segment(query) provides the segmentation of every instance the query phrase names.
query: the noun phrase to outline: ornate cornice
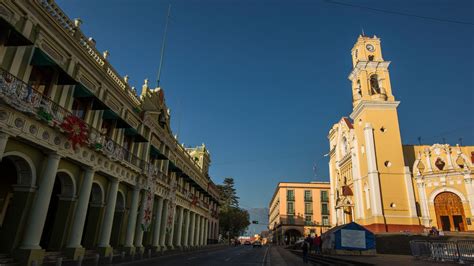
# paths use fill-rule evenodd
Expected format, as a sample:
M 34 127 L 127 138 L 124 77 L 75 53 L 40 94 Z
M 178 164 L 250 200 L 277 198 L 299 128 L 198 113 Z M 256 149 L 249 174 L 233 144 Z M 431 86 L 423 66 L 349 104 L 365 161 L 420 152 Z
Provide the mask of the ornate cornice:
M 397 108 L 400 103 L 399 101 L 371 101 L 363 100 L 358 103 L 358 104 L 354 109 L 350 116 L 352 118 L 351 119 L 355 120 L 360 114 L 364 109 L 393 109 Z
M 384 61 L 380 62 L 376 61 L 359 61 L 354 67 L 348 77 L 349 80 L 353 80 L 355 77 L 359 76 L 359 73 L 364 70 L 387 70 L 391 62 L 389 61 Z

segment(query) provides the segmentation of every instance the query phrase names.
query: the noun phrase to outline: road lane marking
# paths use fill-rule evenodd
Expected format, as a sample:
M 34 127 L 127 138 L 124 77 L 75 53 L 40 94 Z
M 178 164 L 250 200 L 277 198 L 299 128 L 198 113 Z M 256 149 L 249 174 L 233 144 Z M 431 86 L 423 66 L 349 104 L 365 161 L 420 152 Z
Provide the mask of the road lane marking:
M 262 266 L 264 266 L 266 261 L 267 255 L 270 248 L 271 247 L 267 247 L 267 249 L 266 249 L 264 257 L 262 262 Z
M 191 257 L 186 260 L 189 260 L 196 259 L 198 257 Z
M 224 260 L 227 261 L 228 261 L 232 258 L 229 257 Z

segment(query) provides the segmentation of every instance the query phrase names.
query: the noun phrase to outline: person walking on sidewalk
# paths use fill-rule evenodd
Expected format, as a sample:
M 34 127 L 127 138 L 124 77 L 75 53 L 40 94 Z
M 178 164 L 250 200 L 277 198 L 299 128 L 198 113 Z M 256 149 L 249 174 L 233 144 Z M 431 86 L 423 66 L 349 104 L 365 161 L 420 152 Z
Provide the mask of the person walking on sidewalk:
M 304 263 L 308 263 L 308 253 L 310 248 L 310 244 L 307 240 L 306 238 L 303 242 L 302 246 L 303 256 L 303 261 Z
M 313 237 L 313 243 L 312 247 L 314 248 L 315 254 L 319 254 L 320 253 L 319 251 L 319 247 L 320 237 L 318 235 L 315 235 L 314 239 Z

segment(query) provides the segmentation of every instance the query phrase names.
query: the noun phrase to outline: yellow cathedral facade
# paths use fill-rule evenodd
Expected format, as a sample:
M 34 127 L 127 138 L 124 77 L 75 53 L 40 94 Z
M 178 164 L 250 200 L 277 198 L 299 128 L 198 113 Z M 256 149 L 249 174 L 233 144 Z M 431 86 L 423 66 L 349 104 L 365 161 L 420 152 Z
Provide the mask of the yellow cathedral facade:
M 353 108 L 350 118 L 344 117 L 330 129 L 328 136 L 330 147 L 330 190 L 332 217 L 331 224 L 338 225 L 354 221 L 375 232 L 398 232 L 402 231 L 419 232 L 434 226 L 443 231 L 474 231 L 474 191 L 473 174 L 474 146 L 451 146 L 447 144 L 421 145 L 402 145 L 397 109 L 400 102 L 396 100 L 392 90 L 388 68 L 391 61 L 385 61 L 382 56 L 381 43 L 378 37 L 359 36 L 351 51 L 353 68 L 348 77 L 352 84 Z

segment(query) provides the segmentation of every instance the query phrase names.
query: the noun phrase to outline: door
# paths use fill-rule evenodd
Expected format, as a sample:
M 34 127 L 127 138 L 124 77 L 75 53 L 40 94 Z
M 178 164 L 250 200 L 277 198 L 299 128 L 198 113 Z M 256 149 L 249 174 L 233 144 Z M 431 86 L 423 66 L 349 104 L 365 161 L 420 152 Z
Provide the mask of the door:
M 435 197 L 434 202 L 435 210 L 438 226 L 438 228 L 442 228 L 443 231 L 465 231 L 467 227 L 466 226 L 466 221 L 464 213 L 463 205 L 461 199 L 455 194 L 451 192 L 442 192 Z
M 454 215 L 453 218 L 453 224 L 455 231 L 465 231 L 464 226 L 462 225 L 464 225 L 463 221 L 463 217 L 459 215 Z
M 450 231 L 451 225 L 450 221 L 450 217 L 448 216 L 440 216 L 441 223 L 441 227 L 443 231 Z

